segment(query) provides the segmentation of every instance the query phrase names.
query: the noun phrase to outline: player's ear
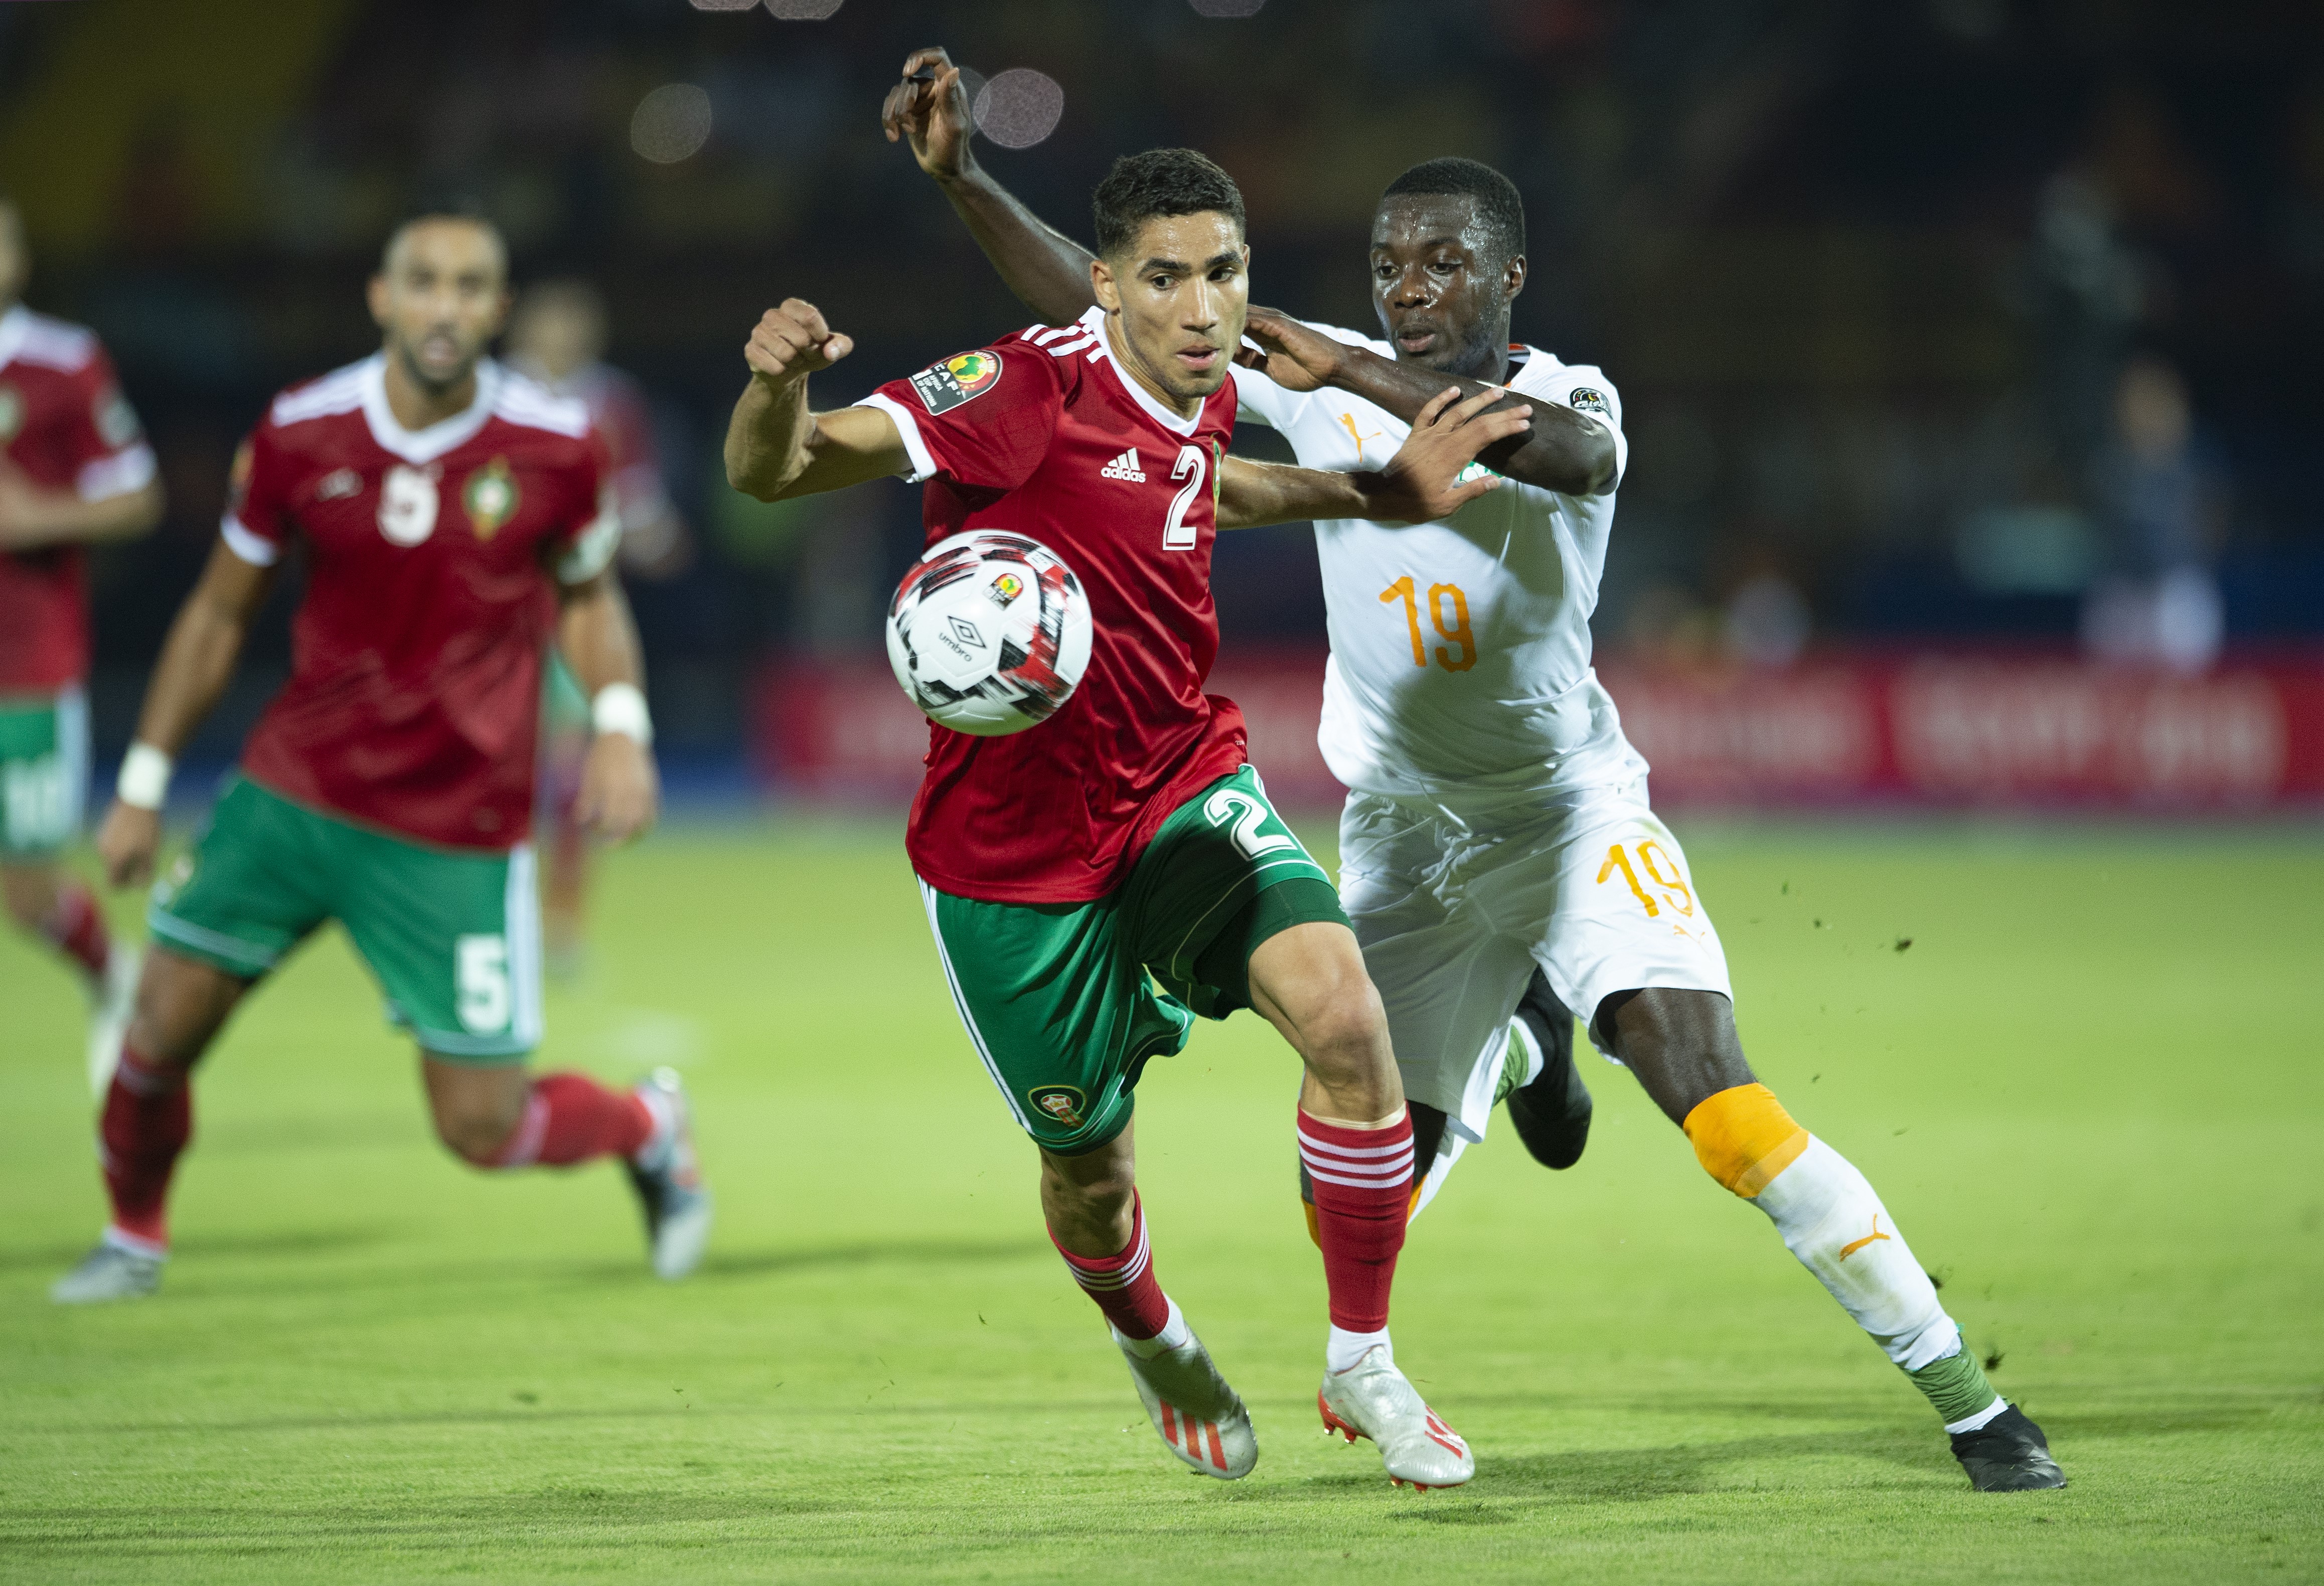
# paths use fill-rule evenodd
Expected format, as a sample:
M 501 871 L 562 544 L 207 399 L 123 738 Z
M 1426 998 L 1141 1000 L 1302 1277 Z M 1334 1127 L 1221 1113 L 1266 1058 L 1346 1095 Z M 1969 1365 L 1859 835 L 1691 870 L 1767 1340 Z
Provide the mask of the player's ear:
M 1108 314 L 1119 313 L 1121 308 L 1120 297 L 1115 278 L 1106 260 L 1102 256 L 1093 256 L 1090 267 L 1090 277 L 1093 294 L 1099 307 Z
M 366 290 L 367 306 L 375 323 L 383 329 L 388 325 L 390 304 L 390 290 L 388 281 L 384 274 L 374 274 L 368 281 Z
M 1505 302 L 1515 299 L 1524 289 L 1527 273 L 1527 262 L 1524 254 L 1512 255 L 1504 265 L 1503 297 Z

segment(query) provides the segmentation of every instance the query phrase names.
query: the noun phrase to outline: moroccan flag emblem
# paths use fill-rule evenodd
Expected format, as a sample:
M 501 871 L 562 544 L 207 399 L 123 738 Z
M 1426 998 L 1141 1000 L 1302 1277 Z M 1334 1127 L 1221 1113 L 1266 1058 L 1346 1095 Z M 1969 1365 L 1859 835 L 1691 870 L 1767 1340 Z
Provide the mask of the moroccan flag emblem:
M 499 457 L 471 474 L 463 488 L 463 503 L 477 538 L 487 540 L 515 514 L 521 499 L 519 488 L 505 459 Z

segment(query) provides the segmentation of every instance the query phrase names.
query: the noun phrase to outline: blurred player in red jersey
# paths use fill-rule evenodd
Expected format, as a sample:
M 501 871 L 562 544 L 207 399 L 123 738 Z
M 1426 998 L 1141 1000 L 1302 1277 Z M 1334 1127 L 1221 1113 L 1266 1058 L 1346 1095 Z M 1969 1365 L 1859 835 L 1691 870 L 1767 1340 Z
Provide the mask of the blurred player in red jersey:
M 567 279 L 537 282 L 520 294 L 511 321 L 506 348 L 508 363 L 557 395 L 582 401 L 606 451 L 622 528 L 618 563 L 626 576 L 657 580 L 678 576 L 690 561 L 691 538 L 666 488 L 645 394 L 633 378 L 604 361 L 607 321 L 602 296 L 586 281 Z M 545 965 L 550 974 L 563 978 L 578 972 L 585 946 L 587 850 L 586 831 L 574 812 L 588 741 L 588 703 L 562 658 L 551 654 L 544 687 L 543 807 L 550 825 L 542 888 Z
M 135 948 L 110 941 L 101 911 L 88 888 L 61 872 L 57 855 L 79 832 L 88 773 L 88 719 L 82 687 L 91 655 L 85 545 L 143 536 L 160 521 L 163 503 L 153 456 L 94 332 L 32 312 L 20 302 L 31 263 L 18 210 L 0 198 L 0 889 L 10 918 L 55 948 L 78 973 L 92 1003 L 88 1063 L 92 1086 L 103 1086 L 126 1019 L 139 965 Z
M 753 376 L 733 417 L 726 450 L 730 482 L 762 500 L 811 493 L 896 475 L 922 482 L 927 539 L 980 527 L 1025 534 L 1063 556 L 1086 589 L 1096 631 L 1088 672 L 1053 717 L 1012 737 L 971 737 L 936 726 L 907 840 L 945 972 L 970 1038 L 1041 1158 L 1040 1194 L 1052 1240 L 1108 1321 L 1157 1430 L 1182 1461 L 1207 1475 L 1239 1479 L 1258 1457 L 1249 1415 L 1155 1277 L 1134 1174 L 1131 1093 L 1148 1060 L 1181 1051 L 1195 1018 L 1256 1008 L 1305 1060 L 1296 1138 L 1313 1178 L 1332 1320 L 1319 1401 L 1328 1425 L 1373 1438 L 1393 1479 L 1431 1488 L 1466 1481 L 1474 1462 L 1395 1365 L 1388 1329 L 1389 1292 L 1412 1180 L 1411 1130 L 1380 1006 L 1330 881 L 1277 815 L 1246 755 L 1240 711 L 1201 689 L 1219 644 L 1209 566 L 1216 530 L 1362 511 L 1424 520 L 1492 488 L 1452 483 L 1478 451 L 1529 423 L 1524 416 L 1477 417 L 1494 397 L 1430 410 L 1385 475 L 1314 473 L 1224 457 L 1237 400 L 1228 376 L 1249 296 L 1241 198 L 1225 171 L 1190 150 L 1159 150 L 1120 161 L 1094 196 L 1100 256 L 1090 267 L 1095 307 L 1074 324 L 1033 327 L 887 385 L 857 407 L 812 413 L 807 379 L 852 349 L 812 306 L 793 299 L 763 318 L 745 351 Z
M 191 1130 L 189 1074 L 235 1004 L 319 924 L 337 917 L 383 988 L 391 1019 L 414 1035 L 436 1130 L 450 1149 L 482 1168 L 622 1159 L 643 1203 L 655 1269 L 677 1278 L 698 1261 L 710 1221 L 682 1091 L 668 1071 L 625 1094 L 569 1072 L 534 1076 L 524 1062 L 540 1037 L 539 923 L 530 846 L 542 652 L 553 640 L 593 693 L 595 729 L 580 793 L 581 816 L 616 841 L 646 830 L 659 802 L 635 637 L 611 563 L 620 529 L 586 411 L 483 357 L 508 308 L 505 250 L 496 231 L 475 218 L 434 215 L 407 223 L 389 243 L 368 299 L 384 337 L 382 353 L 279 395 L 241 452 L 220 541 L 167 639 L 97 847 L 116 886 L 152 872 L 171 759 L 220 695 L 286 547 L 305 547 L 308 583 L 294 624 L 293 677 L 263 717 L 196 847 L 156 889 L 148 917 L 153 942 L 101 1120 L 102 1162 L 113 1214 L 99 1245 L 51 1290 L 63 1304 L 134 1297 L 154 1289 L 166 1252 L 165 1194 Z

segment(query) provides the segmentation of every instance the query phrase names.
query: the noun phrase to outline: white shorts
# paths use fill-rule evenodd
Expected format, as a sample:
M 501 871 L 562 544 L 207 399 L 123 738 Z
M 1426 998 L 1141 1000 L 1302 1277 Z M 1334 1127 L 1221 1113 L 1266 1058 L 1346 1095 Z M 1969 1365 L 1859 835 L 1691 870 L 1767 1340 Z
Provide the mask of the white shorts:
M 1678 842 L 1650 810 L 1644 779 L 1563 800 L 1465 815 L 1427 799 L 1352 792 L 1342 810 L 1341 895 L 1386 1011 L 1406 1096 L 1447 1113 L 1446 1153 L 1483 1139 L 1507 1049 L 1510 1019 L 1537 964 L 1560 1000 L 1588 1024 L 1603 997 L 1626 990 L 1665 987 L 1732 993 L 1721 943 L 1694 888 Z

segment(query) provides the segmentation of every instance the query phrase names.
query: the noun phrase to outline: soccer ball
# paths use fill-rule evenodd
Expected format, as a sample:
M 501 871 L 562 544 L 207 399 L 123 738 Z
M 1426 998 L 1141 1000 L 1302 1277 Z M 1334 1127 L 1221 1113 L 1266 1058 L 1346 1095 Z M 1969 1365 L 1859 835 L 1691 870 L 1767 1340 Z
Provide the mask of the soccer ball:
M 904 576 L 889 609 L 886 633 L 889 656 L 897 679 L 915 705 L 939 724 L 968 735 L 998 736 L 1020 732 L 1049 717 L 1068 699 L 1088 667 L 1094 629 L 1082 583 L 1056 554 L 1028 537 L 995 530 L 972 530 L 949 537 L 930 548 Z

